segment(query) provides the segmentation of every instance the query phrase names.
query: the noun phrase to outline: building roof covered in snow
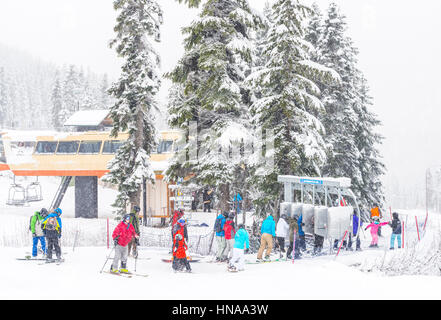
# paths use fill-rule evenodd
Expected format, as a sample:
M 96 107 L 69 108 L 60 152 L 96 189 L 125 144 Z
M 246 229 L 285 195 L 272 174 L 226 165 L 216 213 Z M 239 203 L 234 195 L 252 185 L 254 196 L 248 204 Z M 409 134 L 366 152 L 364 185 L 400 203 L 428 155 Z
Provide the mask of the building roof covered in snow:
M 64 124 L 64 126 L 85 127 L 89 128 L 93 127 L 97 128 L 98 127 L 107 127 L 112 126 L 112 122 L 109 116 L 109 110 L 82 110 L 84 111 L 79 111 L 75 113 L 69 118 L 67 120 Z

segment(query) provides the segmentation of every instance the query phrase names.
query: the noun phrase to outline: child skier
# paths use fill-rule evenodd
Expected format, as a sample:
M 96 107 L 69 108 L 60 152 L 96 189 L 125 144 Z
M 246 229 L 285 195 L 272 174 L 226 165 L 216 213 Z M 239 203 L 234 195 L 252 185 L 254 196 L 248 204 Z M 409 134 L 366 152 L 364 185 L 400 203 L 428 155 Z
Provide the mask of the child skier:
M 365 229 L 365 231 L 369 228 L 371 228 L 371 231 L 372 241 L 369 247 L 378 247 L 378 230 L 380 227 L 388 224 L 388 222 L 386 222 L 380 223 L 379 219 L 378 218 L 374 218 L 374 222 L 368 225 Z
M 223 228 L 225 237 L 226 244 L 225 255 L 227 259 L 227 260 L 232 258 L 233 250 L 234 245 L 235 241 L 234 239 L 236 230 L 235 231 L 234 217 L 235 217 L 234 213 L 230 213 Z
M 52 212 L 43 220 L 42 224 L 42 228 L 46 238 L 47 242 L 47 255 L 46 257 L 47 261 L 52 261 L 52 250 L 54 250 L 57 257 L 57 260 L 61 261 L 61 249 L 59 243 L 59 239 L 61 238 L 62 230 L 62 223 L 60 218 L 62 211 L 59 207 Z
M 190 272 L 192 271 L 189 263 L 187 259 L 186 251 L 188 248 L 186 244 L 185 240 L 181 233 L 177 233 L 175 236 L 174 240 L 173 251 L 173 258 L 172 267 L 175 272 L 180 271 L 185 267 L 186 268 L 186 272 Z
M 120 260 L 121 262 L 121 267 L 119 271 L 121 273 L 129 273 L 127 268 L 128 246 L 133 237 L 138 238 L 140 237 L 135 233 L 135 229 L 130 222 L 130 215 L 126 214 L 123 219 L 117 226 L 113 232 L 112 236 L 115 246 L 115 254 L 113 262 L 111 266 L 111 272 L 116 273 L 118 272 L 118 266 Z
M 394 249 L 395 239 L 397 239 L 398 243 L 398 248 L 401 248 L 401 231 L 402 233 L 401 226 L 401 222 L 399 218 L 398 213 L 394 212 L 392 215 L 393 217 L 392 221 L 389 224 L 389 225 L 392 229 L 391 239 L 390 242 L 390 249 L 392 250 Z
M 238 227 L 238 231 L 236 232 L 234 240 L 235 240 L 233 251 L 233 255 L 230 261 L 229 265 L 228 270 L 232 272 L 239 271 L 244 271 L 245 260 L 244 256 L 245 252 L 248 252 L 249 248 L 249 237 L 248 233 L 245 229 L 245 227 L 242 223 Z
M 44 208 L 43 207 L 40 211 L 36 211 L 32 217 L 31 220 L 30 225 L 30 229 L 32 233 L 33 240 L 32 257 L 35 258 L 37 257 L 38 249 L 37 250 L 38 243 L 40 240 L 42 250 L 44 256 L 46 253 L 46 243 L 43 228 L 42 221 L 43 223 L 44 218 L 46 218 L 48 214 L 48 211 Z

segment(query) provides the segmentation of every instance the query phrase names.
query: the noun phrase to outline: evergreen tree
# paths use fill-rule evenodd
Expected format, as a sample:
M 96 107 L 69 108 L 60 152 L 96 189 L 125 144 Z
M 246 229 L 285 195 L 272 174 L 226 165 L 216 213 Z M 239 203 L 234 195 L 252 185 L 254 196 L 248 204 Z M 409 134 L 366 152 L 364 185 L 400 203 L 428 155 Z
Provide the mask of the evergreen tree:
M 257 203 L 260 206 L 267 206 L 276 212 L 278 208 L 278 202 L 282 193 L 282 186 L 277 181 L 277 175 L 302 175 L 313 176 L 321 174 L 321 169 L 326 159 L 326 145 L 324 139 L 324 128 L 317 116 L 325 110 L 319 98 L 320 92 L 317 81 L 338 81 L 339 77 L 333 70 L 311 61 L 309 52 L 311 45 L 304 39 L 305 31 L 303 25 L 305 20 L 312 10 L 295 0 L 278 0 L 273 4 L 269 20 L 271 24 L 266 37 L 257 45 L 262 46 L 265 64 L 255 68 L 247 81 L 255 94 L 255 100 L 251 108 L 256 128 L 261 128 L 265 131 L 274 130 L 274 150 L 265 150 L 274 153 L 275 165 L 260 172 L 255 178 L 255 183 L 259 188 Z
M 181 89 L 179 104 L 171 106 L 168 110 L 170 115 L 169 122 L 170 126 L 183 129 L 189 136 L 192 122 L 197 124 L 196 142 L 192 146 L 196 149 L 190 150 L 189 144 L 182 152 L 183 156 L 170 167 L 167 178 L 174 180 L 186 173 L 195 173 L 194 181 L 200 184 L 215 186 L 220 196 L 220 205 L 222 210 L 229 210 L 230 186 L 234 179 L 234 172 L 241 161 L 240 157 L 232 157 L 232 150 L 249 138 L 247 134 L 249 130 L 248 107 L 248 93 L 244 85 L 245 73 L 250 67 L 251 57 L 250 29 L 254 28 L 257 18 L 251 11 L 247 1 L 243 0 L 208 0 L 203 5 L 199 16 L 189 27 L 182 29 L 187 36 L 185 40 L 185 53 L 178 65 L 172 72 L 166 75 L 176 85 L 173 89 Z M 191 5 L 196 5 L 199 1 L 185 1 Z M 196 153 L 195 157 L 190 156 L 192 152 Z
M 63 95 L 62 97 L 63 92 L 61 84 L 60 75 L 61 74 L 57 71 L 55 78 L 55 80 L 51 98 L 52 104 L 52 124 L 53 128 L 58 129 L 60 129 L 63 125 L 64 121 L 62 120 L 66 119 L 67 115 L 63 113 L 64 109 L 63 108 Z
M 67 120 L 68 117 L 74 113 L 79 110 L 80 97 L 79 90 L 79 81 L 78 74 L 74 65 L 70 65 L 67 72 L 64 83 L 63 88 L 63 110 L 62 114 L 66 115 L 64 119 L 61 119 L 62 123 Z
M 346 34 L 347 28 L 344 15 L 340 13 L 338 6 L 333 2 L 329 7 L 325 18 L 323 18 L 316 6 L 315 13 L 309 24 L 307 37 L 313 44 L 316 49 L 312 56 L 315 61 L 337 71 L 342 79 L 340 83 L 329 84 L 323 83 L 319 85 L 322 92 L 322 98 L 326 111 L 320 119 L 324 125 L 326 132 L 326 142 L 332 146 L 328 151 L 327 160 L 323 168 L 323 175 L 334 177 L 351 177 L 352 188 L 360 203 L 365 210 L 376 203 L 381 204 L 382 200 L 381 182 L 379 178 L 384 167 L 378 159 L 371 156 L 379 156 L 376 146 L 377 143 L 381 143 L 381 138 L 372 131 L 379 123 L 375 116 L 368 111 L 369 100 L 361 71 L 357 69 L 357 58 L 358 52 L 351 40 Z M 372 166 L 372 173 L 368 166 Z
M 0 127 L 2 127 L 6 124 L 7 116 L 6 111 L 7 113 L 7 93 L 6 88 L 7 90 L 5 71 L 3 67 L 0 67 Z
M 155 96 L 159 90 L 160 78 L 158 72 L 160 59 L 149 39 L 153 37 L 158 42 L 162 20 L 162 9 L 156 0 L 114 0 L 114 9 L 119 12 L 115 28 L 116 36 L 111 42 L 111 47 L 116 49 L 118 55 L 124 59 L 121 75 L 118 81 L 112 85 L 109 92 L 117 100 L 110 110 L 110 115 L 113 121 L 112 136 L 117 137 L 119 133 L 125 131 L 129 132 L 129 138 L 118 150 L 114 159 L 109 165 L 110 171 L 105 180 L 118 185 L 119 194 L 113 206 L 119 209 L 119 213 L 124 213 L 129 202 L 131 206 L 140 205 L 141 186 L 144 179 L 152 179 L 154 174 L 149 163 L 149 157 L 155 145 L 155 129 L 151 111 L 158 108 Z
M 109 84 L 108 75 L 106 74 L 104 74 L 102 78 L 101 83 L 99 89 L 99 104 L 101 109 L 108 109 L 110 105 L 110 99 L 108 91 L 109 89 Z

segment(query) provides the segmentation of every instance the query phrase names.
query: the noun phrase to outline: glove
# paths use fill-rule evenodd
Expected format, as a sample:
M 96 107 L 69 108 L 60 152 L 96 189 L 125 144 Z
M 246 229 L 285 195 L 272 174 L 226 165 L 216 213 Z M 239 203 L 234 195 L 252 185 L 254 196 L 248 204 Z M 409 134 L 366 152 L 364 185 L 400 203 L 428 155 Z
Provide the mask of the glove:
M 115 246 L 119 245 L 118 244 L 118 237 L 116 237 L 113 241 Z
M 37 237 L 36 233 L 34 233 L 33 232 L 32 237 L 36 238 L 34 237 Z
M 58 236 L 59 240 L 61 237 L 61 231 Z
M 139 245 L 139 239 L 137 238 L 135 238 L 135 242 L 138 247 Z
M 244 250 L 244 253 L 247 254 L 249 253 L 249 249 L 248 248 Z

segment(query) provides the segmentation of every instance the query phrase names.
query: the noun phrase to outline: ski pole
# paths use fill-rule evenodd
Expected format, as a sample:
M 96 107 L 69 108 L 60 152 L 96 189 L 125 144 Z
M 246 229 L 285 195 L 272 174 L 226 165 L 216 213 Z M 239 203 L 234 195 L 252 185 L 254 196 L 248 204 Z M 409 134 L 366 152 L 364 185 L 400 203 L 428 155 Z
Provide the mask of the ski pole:
M 336 259 L 340 251 L 346 236 L 348 232 L 347 230 L 346 230 L 343 238 L 339 247 L 337 254 L 336 255 Z
M 103 270 L 113 251 L 115 250 L 116 246 L 114 246 L 111 251 L 107 257 L 105 262 L 100 272 L 101 274 Z
M 402 222 L 402 248 L 404 248 L 404 230 L 405 232 L 404 228 L 405 224 L 403 220 Z
M 415 216 L 416 225 L 418 237 L 419 242 L 420 240 L 419 228 L 418 225 L 417 216 Z

